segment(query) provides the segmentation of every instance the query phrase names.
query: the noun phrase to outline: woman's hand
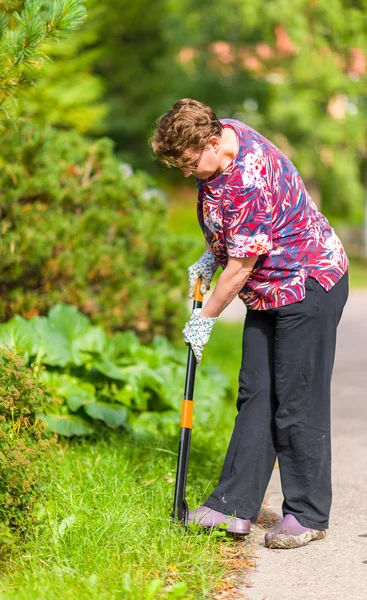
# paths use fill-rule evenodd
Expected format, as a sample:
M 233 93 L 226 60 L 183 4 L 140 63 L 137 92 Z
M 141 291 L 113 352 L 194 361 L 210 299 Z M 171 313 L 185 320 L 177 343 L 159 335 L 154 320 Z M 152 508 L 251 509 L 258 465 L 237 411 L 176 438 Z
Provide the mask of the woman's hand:
M 201 294 L 205 294 L 209 290 L 210 284 L 219 264 L 213 251 L 207 250 L 200 258 L 200 259 L 188 268 L 189 289 L 188 298 L 193 298 L 196 285 L 198 278 L 201 277 L 202 281 L 200 289 Z
M 212 329 L 217 319 L 215 318 L 207 318 L 199 316 L 202 309 L 194 309 L 189 322 L 187 322 L 183 330 L 184 340 L 187 345 L 190 345 L 194 353 L 198 364 L 200 363 L 204 346 L 209 340 Z

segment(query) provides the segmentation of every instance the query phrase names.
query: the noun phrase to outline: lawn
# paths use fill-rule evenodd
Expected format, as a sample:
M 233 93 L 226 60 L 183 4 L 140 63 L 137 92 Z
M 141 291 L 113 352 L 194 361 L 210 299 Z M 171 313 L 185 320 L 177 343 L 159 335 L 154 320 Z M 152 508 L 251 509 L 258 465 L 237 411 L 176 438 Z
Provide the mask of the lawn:
M 30 532 L 27 543 L 13 548 L 3 568 L 0 584 L 0 597 L 5 600 L 77 600 L 174 598 L 181 597 L 188 599 L 211 598 L 223 582 L 223 574 L 235 542 L 223 538 L 218 532 L 204 534 L 197 529 L 186 531 L 171 522 L 171 517 L 178 437 L 164 435 L 135 438 L 118 431 L 90 440 L 61 441 L 52 461 L 52 473 L 48 485 L 48 502 L 39 508 L 40 520 L 35 530 Z M 208 431 L 194 425 L 187 494 L 190 507 L 200 505 L 216 483 L 231 428 L 234 408 L 225 407 Z M 200 413 L 200 398 L 196 399 L 195 412 Z

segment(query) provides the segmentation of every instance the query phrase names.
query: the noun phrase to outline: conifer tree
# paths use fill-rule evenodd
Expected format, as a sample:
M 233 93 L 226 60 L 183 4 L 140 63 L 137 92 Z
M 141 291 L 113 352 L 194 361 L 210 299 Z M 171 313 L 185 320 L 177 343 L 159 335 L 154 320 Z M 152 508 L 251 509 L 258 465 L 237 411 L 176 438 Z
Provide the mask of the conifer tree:
M 103 41 L 106 29 L 103 32 L 102 17 L 106 10 L 104 3 L 94 5 L 88 0 L 87 6 L 88 16 L 82 27 L 75 34 L 59 43 L 45 44 L 44 50 L 50 60 L 44 66 L 37 79 L 37 85 L 28 89 L 26 94 L 22 95 L 22 101 L 18 103 L 17 111 L 13 116 L 23 118 L 39 125 L 51 125 L 64 129 L 75 129 L 81 133 L 96 136 L 106 134 L 104 122 L 108 107 L 105 96 L 105 80 L 98 71 L 98 64 L 103 61 Z
M 43 50 L 44 42 L 57 41 L 64 37 L 81 25 L 86 16 L 84 0 L 55 0 L 51 1 L 33 0 L 26 0 L 22 2 L 10 0 L 2 3 L 0 14 L 0 112 L 0 119 L 10 115 L 9 101 L 18 97 L 23 89 L 33 84 L 41 67 L 48 59 Z

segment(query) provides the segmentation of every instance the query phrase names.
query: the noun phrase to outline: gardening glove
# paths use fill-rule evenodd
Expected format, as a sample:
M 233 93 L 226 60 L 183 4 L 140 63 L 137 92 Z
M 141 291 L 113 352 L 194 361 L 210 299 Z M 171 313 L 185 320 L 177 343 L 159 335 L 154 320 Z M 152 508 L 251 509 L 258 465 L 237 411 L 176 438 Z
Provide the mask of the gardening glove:
M 188 268 L 189 287 L 189 291 L 188 295 L 191 299 L 193 296 L 198 278 L 201 277 L 202 281 L 200 289 L 201 294 L 205 294 L 209 290 L 212 279 L 218 267 L 219 263 L 213 251 L 205 251 L 198 261 L 196 262 Z
M 200 363 L 204 346 L 209 340 L 210 335 L 217 318 L 208 318 L 199 316 L 202 309 L 198 308 L 193 310 L 189 323 L 187 322 L 182 332 L 184 335 L 184 340 L 187 345 L 191 345 L 193 351 L 198 365 Z

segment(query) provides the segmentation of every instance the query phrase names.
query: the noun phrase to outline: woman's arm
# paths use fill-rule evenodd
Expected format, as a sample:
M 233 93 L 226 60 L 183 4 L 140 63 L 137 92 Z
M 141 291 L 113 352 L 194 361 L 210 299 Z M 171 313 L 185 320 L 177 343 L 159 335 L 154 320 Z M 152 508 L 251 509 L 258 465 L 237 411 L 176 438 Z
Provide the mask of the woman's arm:
M 213 293 L 200 313 L 201 317 L 211 318 L 218 317 L 221 312 L 229 305 L 242 288 L 252 271 L 259 256 L 254 256 L 247 258 L 241 258 L 229 257 L 227 265 L 219 278 Z

